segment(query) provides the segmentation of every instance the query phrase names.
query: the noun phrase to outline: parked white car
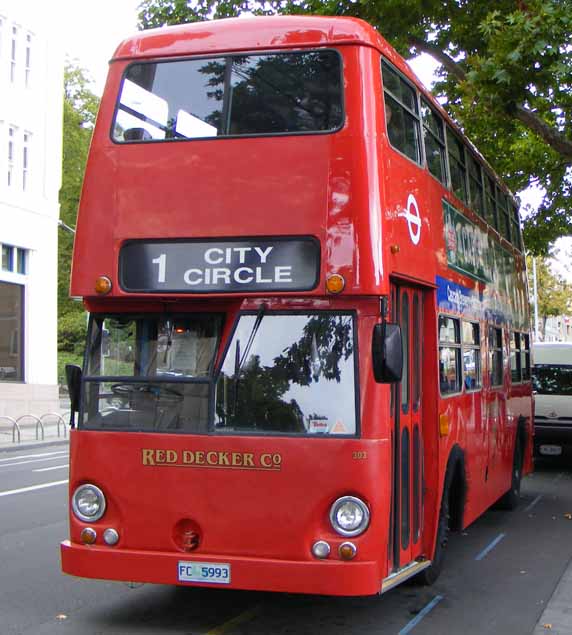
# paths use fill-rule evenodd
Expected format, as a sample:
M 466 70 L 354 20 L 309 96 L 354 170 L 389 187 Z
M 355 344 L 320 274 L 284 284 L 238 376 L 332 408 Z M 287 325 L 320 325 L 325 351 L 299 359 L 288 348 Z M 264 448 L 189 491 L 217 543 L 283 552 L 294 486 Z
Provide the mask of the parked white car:
M 572 452 L 572 343 L 552 342 L 533 344 L 533 385 L 535 392 L 535 438 L 534 445 L 536 454 L 542 456 L 558 456 Z

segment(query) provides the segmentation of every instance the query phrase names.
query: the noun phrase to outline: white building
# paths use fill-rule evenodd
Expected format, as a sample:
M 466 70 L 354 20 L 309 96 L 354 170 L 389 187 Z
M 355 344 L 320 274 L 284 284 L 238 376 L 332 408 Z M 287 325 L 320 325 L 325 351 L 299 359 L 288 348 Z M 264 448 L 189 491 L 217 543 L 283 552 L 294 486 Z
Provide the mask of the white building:
M 60 38 L 53 33 L 49 13 L 53 11 L 52 3 L 0 0 L 0 241 L 1 255 L 0 278 L 0 415 L 18 417 L 24 414 L 41 415 L 58 409 L 57 362 L 57 239 L 59 210 L 58 193 L 61 185 L 63 86 L 63 55 Z

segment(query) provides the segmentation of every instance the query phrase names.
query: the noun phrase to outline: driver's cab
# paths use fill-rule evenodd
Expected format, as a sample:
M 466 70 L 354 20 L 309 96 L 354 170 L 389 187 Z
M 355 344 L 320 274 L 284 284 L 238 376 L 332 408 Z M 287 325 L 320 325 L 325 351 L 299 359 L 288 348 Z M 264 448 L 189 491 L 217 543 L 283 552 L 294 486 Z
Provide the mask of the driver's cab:
M 170 316 L 162 314 L 148 314 L 143 316 L 124 315 L 104 316 L 93 316 L 91 320 L 84 380 L 85 390 L 85 402 L 81 426 L 88 429 L 123 429 L 148 431 L 177 430 L 203 432 L 207 430 L 209 390 L 222 324 L 222 316 L 212 314 L 195 314 L 183 316 Z

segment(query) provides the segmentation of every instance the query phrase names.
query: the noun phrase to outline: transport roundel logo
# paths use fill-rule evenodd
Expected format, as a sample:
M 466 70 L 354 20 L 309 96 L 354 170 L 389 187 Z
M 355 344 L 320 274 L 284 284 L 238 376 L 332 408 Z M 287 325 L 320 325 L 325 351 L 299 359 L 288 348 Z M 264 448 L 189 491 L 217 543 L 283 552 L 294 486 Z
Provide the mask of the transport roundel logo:
M 417 202 L 413 194 L 409 194 L 407 201 L 406 210 L 400 213 L 399 216 L 405 218 L 407 222 L 410 238 L 414 245 L 418 244 L 420 240 L 421 230 L 421 221 L 420 214 Z

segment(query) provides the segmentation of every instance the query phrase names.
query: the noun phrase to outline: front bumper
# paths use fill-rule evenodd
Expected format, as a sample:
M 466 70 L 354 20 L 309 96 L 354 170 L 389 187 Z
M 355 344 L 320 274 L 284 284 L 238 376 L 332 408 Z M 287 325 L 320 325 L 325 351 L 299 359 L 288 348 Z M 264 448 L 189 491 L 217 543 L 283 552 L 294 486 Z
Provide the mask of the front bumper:
M 337 560 L 305 561 L 292 561 L 222 556 L 218 557 L 195 554 L 191 557 L 183 553 L 169 553 L 153 551 L 139 551 L 107 547 L 79 545 L 66 540 L 61 543 L 62 568 L 65 573 L 86 578 L 188 586 L 213 587 L 248 590 L 347 596 L 375 595 L 381 592 L 382 576 L 378 562 L 357 560 L 345 562 Z M 180 582 L 177 577 L 178 563 L 182 561 L 194 561 L 230 564 L 232 573 L 230 584 Z

